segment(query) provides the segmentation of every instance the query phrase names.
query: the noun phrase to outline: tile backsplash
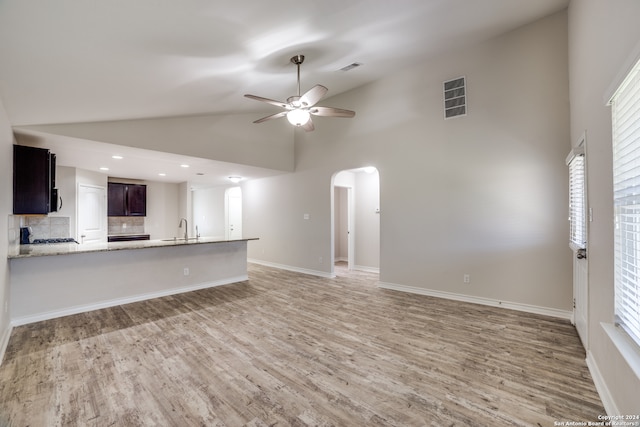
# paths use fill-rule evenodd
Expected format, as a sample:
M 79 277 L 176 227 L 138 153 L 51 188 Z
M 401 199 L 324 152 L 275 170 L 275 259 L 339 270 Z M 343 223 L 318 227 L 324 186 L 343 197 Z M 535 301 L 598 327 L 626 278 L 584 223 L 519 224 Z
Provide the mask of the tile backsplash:
M 108 235 L 119 235 L 123 234 L 127 235 L 138 234 L 144 234 L 145 222 L 145 217 L 133 217 L 108 217 Z
M 23 226 L 31 227 L 33 239 L 65 238 L 70 237 L 70 217 L 28 216 L 23 216 L 21 222 Z

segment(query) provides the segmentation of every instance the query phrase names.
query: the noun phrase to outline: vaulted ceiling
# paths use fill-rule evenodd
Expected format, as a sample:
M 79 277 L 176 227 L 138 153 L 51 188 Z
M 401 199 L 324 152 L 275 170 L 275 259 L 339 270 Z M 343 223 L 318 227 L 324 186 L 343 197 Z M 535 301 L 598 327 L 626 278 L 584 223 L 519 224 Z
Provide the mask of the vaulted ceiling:
M 302 91 L 320 83 L 329 88 L 328 97 L 355 88 L 446 52 L 480 42 L 566 8 L 569 0 L 232 0 L 120 0 L 98 1 L 74 0 L 0 0 L 0 96 L 12 126 L 104 121 L 211 114 L 248 113 L 274 113 L 274 107 L 242 97 L 247 93 L 282 100 L 296 92 L 296 71 L 289 59 L 296 54 L 304 54 L 306 59 L 302 67 Z M 351 63 L 363 64 L 349 71 L 338 71 Z
M 120 0 L 98 1 L 74 0 L 1 0 L 0 5 L 0 93 L 12 125 L 63 123 L 248 111 L 255 111 L 264 107 L 242 96 L 247 93 L 280 99 L 295 93 L 295 67 L 288 61 L 293 54 L 302 53 L 307 57 L 302 69 L 303 85 L 323 84 L 330 89 L 329 95 L 340 93 L 395 72 L 400 67 L 423 61 L 440 53 L 489 38 L 567 7 L 567 0 L 271 0 Z M 343 73 L 337 70 L 354 62 L 362 63 L 361 67 Z

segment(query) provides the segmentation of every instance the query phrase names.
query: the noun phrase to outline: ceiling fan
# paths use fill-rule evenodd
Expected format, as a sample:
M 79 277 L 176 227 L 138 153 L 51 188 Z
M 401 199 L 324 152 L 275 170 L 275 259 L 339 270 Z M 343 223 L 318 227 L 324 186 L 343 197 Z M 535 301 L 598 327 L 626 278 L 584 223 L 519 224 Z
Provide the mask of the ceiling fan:
M 288 97 L 286 102 L 278 101 L 245 93 L 245 97 L 277 106 L 286 110 L 261 118 L 252 123 L 261 123 L 268 120 L 286 117 L 291 124 L 301 127 L 306 131 L 314 131 L 314 126 L 311 119 L 311 115 L 330 117 L 341 117 L 350 118 L 355 116 L 355 111 L 330 107 L 315 106 L 325 95 L 328 91 L 327 87 L 320 85 L 316 85 L 302 95 L 300 95 L 300 66 L 304 60 L 304 55 L 297 55 L 291 58 L 291 62 L 297 66 L 297 95 Z

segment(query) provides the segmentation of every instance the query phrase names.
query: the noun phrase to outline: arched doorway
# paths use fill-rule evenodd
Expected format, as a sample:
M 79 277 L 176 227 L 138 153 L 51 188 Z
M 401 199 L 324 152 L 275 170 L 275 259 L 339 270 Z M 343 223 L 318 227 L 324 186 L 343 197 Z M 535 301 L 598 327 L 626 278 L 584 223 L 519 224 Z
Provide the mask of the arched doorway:
M 345 264 L 349 270 L 359 270 L 379 273 L 380 235 L 380 218 L 379 175 L 377 169 L 373 167 L 364 167 L 340 171 L 332 177 L 331 187 L 332 201 L 331 240 L 332 244 L 331 251 L 332 256 L 331 271 L 333 275 L 336 263 Z

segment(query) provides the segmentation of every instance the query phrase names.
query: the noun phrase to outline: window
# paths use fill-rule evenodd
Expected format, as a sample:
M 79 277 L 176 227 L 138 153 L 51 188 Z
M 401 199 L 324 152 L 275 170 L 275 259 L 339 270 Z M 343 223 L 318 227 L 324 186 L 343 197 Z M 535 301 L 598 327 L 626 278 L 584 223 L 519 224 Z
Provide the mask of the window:
M 640 60 L 620 86 L 611 100 L 613 137 L 613 181 L 615 224 L 615 262 L 614 266 L 615 284 L 615 311 L 616 321 L 640 346 Z
M 585 166 L 584 149 L 581 147 L 572 151 L 567 159 L 567 163 L 569 168 L 569 200 L 570 244 L 571 248 L 575 250 L 586 249 L 586 235 L 585 192 Z

